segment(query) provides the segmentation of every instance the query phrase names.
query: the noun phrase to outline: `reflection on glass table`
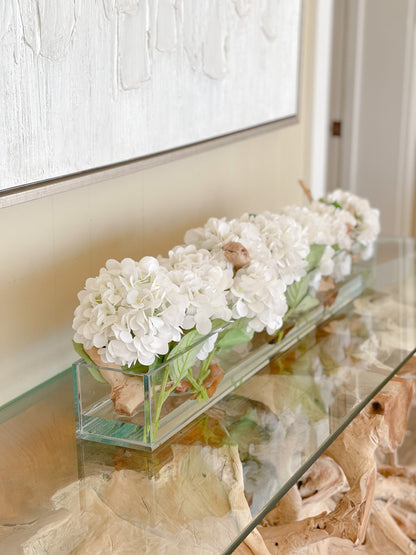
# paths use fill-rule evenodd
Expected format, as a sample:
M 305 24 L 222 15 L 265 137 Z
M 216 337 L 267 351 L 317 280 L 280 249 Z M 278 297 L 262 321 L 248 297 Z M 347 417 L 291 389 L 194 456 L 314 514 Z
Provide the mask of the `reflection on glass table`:
M 112 553 L 231 553 L 264 516 L 414 352 L 416 344 L 416 318 L 413 246 L 405 241 L 388 241 L 380 245 L 374 286 L 287 351 L 268 361 L 262 370 L 221 400 L 156 451 L 148 453 L 75 439 L 71 376 L 65 373 L 6 407 L 0 413 L 0 551 L 6 553 Z

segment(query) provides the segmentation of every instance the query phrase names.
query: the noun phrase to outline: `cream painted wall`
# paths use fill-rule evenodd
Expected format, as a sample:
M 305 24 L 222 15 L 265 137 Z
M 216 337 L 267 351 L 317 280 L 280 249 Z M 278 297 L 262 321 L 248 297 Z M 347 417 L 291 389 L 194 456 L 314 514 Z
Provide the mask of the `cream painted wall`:
M 313 3 L 304 3 L 304 13 L 301 80 L 300 121 L 295 125 L 127 176 L 0 210 L 0 293 L 0 405 L 12 399 L 70 366 L 75 357 L 71 343 L 71 326 L 73 311 L 77 303 L 76 295 L 89 275 L 95 275 L 108 258 L 139 257 L 166 253 L 171 246 L 181 243 L 185 229 L 202 224 L 209 216 L 238 216 L 244 211 L 276 210 L 286 204 L 304 202 L 296 180 L 309 178 L 310 123 L 315 15 Z

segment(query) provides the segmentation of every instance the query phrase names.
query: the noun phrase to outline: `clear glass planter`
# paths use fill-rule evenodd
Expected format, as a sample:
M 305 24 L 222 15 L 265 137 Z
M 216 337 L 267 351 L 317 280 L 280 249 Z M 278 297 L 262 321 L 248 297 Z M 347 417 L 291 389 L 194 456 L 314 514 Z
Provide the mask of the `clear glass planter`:
M 234 347 L 227 352 L 215 355 L 213 359 L 224 372 L 218 379 L 213 378 L 206 388 L 208 394 L 203 395 L 194 387 L 188 392 L 181 382 L 175 389 L 168 378 L 169 372 L 168 365 L 196 349 L 200 349 L 216 333 L 226 330 L 227 325 L 202 338 L 166 362 L 145 373 L 118 370 L 89 364 L 81 359 L 73 364 L 75 413 L 76 417 L 76 434 L 78 438 L 138 449 L 154 450 L 194 419 L 261 369 L 277 354 L 287 350 L 319 324 L 328 319 L 361 293 L 368 284 L 372 274 L 372 261 L 355 263 L 352 273 L 347 280 L 337 285 L 336 291 L 329 302 L 323 302 L 305 312 L 294 311 L 285 321 L 284 327 L 273 336 L 264 333 L 255 334 L 249 342 Z M 119 383 L 129 381 L 134 394 L 126 406 L 118 388 Z M 192 379 L 195 386 L 203 382 L 203 364 L 199 361 L 192 366 Z

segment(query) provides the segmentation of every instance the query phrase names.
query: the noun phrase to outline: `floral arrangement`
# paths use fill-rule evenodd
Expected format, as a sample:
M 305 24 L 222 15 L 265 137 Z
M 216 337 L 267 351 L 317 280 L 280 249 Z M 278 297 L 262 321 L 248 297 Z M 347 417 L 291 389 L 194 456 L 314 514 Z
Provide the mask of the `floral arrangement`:
M 166 257 L 145 257 L 138 261 L 127 258 L 121 261 L 109 260 L 96 277 L 86 279 L 85 288 L 78 294 L 79 302 L 73 322 L 75 348 L 82 357 L 98 366 L 94 371 L 97 378 L 111 382 L 116 411 L 132 415 L 144 398 L 140 390 L 134 402 L 123 404 L 120 400 L 134 373 L 140 374 L 165 364 L 164 377 L 158 388 L 157 418 L 166 399 L 174 391 L 188 391 L 200 399 L 207 399 L 221 379 L 221 370 L 212 360 L 214 353 L 250 340 L 254 332 L 266 331 L 270 335 L 277 335 L 292 313 L 306 310 L 325 299 L 325 294 L 350 273 L 353 259 L 370 259 L 380 227 L 378 210 L 371 208 L 368 202 L 348 192 L 337 190 L 304 207 L 288 206 L 279 213 L 244 214 L 238 219 L 210 218 L 204 226 L 185 232 L 184 245 L 174 247 Z M 198 375 L 194 375 L 192 368 L 199 358 L 201 364 Z M 105 368 L 125 370 L 128 376 L 120 372 L 106 372 Z

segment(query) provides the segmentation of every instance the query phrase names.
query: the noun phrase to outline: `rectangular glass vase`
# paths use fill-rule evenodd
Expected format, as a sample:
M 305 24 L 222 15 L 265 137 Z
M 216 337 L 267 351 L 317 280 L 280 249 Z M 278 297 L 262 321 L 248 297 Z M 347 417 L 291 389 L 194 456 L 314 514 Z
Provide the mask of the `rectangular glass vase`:
M 82 360 L 75 362 L 73 368 L 75 413 L 76 417 L 76 434 L 78 438 L 125 447 L 148 450 L 154 450 L 198 416 L 261 369 L 277 354 L 286 351 L 318 325 L 328 319 L 363 292 L 371 277 L 371 261 L 366 264 L 355 265 L 353 274 L 345 281 L 337 285 L 336 292 L 330 303 L 321 303 L 305 312 L 293 314 L 292 318 L 286 322 L 284 327 L 272 337 L 265 333 L 255 334 L 251 341 L 234 347 L 227 352 L 215 355 L 213 359 L 223 371 L 222 375 L 213 378 L 206 386 L 202 396 L 195 387 L 187 391 L 188 379 L 174 388 L 169 378 L 169 366 L 177 358 L 185 356 L 190 351 L 201 348 L 213 335 L 226 329 L 227 325 L 200 339 L 175 357 L 145 373 L 126 371 L 90 364 Z M 201 385 L 201 362 L 192 366 L 192 379 L 195 386 Z

